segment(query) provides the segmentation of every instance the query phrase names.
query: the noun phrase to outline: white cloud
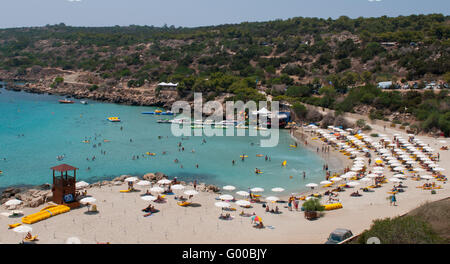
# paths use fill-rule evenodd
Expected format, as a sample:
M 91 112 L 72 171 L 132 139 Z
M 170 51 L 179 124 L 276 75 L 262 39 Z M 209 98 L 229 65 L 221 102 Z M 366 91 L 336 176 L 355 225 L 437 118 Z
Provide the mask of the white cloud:
M 66 0 L 69 2 L 81 2 L 83 0 Z

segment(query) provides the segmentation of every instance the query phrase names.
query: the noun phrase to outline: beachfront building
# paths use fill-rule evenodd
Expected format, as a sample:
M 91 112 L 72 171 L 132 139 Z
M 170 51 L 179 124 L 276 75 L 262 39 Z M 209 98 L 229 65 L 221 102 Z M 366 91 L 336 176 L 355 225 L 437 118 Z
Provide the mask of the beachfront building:
M 170 82 L 168 83 L 164 82 L 160 82 L 159 84 L 158 82 L 158 87 L 161 89 L 172 90 L 176 90 L 176 89 L 178 85 L 178 83 L 174 83 Z
M 388 89 L 393 88 L 393 82 L 391 81 L 386 81 L 384 82 L 379 82 L 377 86 L 378 87 L 382 89 Z
M 250 114 L 255 117 L 259 116 L 266 117 L 267 119 L 267 126 L 271 128 L 272 120 L 277 118 L 279 123 L 279 128 L 284 128 L 287 124 L 287 123 L 291 121 L 291 117 L 290 112 L 274 112 L 274 113 L 268 110 L 268 109 L 264 107 L 260 109 L 261 110 L 251 112 Z

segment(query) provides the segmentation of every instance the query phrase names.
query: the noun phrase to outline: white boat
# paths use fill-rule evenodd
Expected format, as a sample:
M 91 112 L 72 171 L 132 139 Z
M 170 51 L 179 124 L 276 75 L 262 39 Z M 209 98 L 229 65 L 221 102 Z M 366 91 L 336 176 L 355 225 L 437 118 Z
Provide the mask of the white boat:
M 88 104 L 88 102 L 83 100 L 79 102 L 82 104 L 86 104 L 84 105 Z
M 176 124 L 189 124 L 192 122 L 188 119 L 184 119 L 180 118 L 182 119 L 175 119 L 171 120 L 171 123 Z
M 222 121 L 218 124 L 225 126 L 234 126 L 236 125 L 236 121 L 232 120 L 226 120 Z
M 192 123 L 195 125 L 202 125 L 203 124 L 203 120 L 196 120 Z

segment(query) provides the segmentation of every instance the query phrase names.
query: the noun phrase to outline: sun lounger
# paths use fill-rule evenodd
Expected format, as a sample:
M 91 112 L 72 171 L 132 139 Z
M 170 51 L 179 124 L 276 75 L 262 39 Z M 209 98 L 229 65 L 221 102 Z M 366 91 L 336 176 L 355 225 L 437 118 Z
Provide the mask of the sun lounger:
M 183 201 L 185 202 L 180 202 L 176 203 L 180 206 L 181 206 L 185 207 L 188 206 L 192 204 L 191 202 Z
M 19 223 L 14 223 L 16 224 L 11 224 L 7 225 L 9 226 L 9 229 L 11 229 L 19 226 L 23 224 Z

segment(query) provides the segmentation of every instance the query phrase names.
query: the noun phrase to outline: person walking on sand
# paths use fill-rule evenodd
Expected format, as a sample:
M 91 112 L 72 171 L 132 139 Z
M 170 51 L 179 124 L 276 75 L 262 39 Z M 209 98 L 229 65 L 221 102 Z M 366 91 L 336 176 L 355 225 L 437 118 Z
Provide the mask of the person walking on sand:
M 197 186 L 197 182 L 195 179 L 193 185 L 195 191 Z
M 397 206 L 396 204 L 397 200 L 396 202 L 396 198 L 395 194 L 392 194 L 391 199 L 391 205 L 396 206 Z
M 289 211 L 292 211 L 292 199 L 289 199 L 288 205 Z

